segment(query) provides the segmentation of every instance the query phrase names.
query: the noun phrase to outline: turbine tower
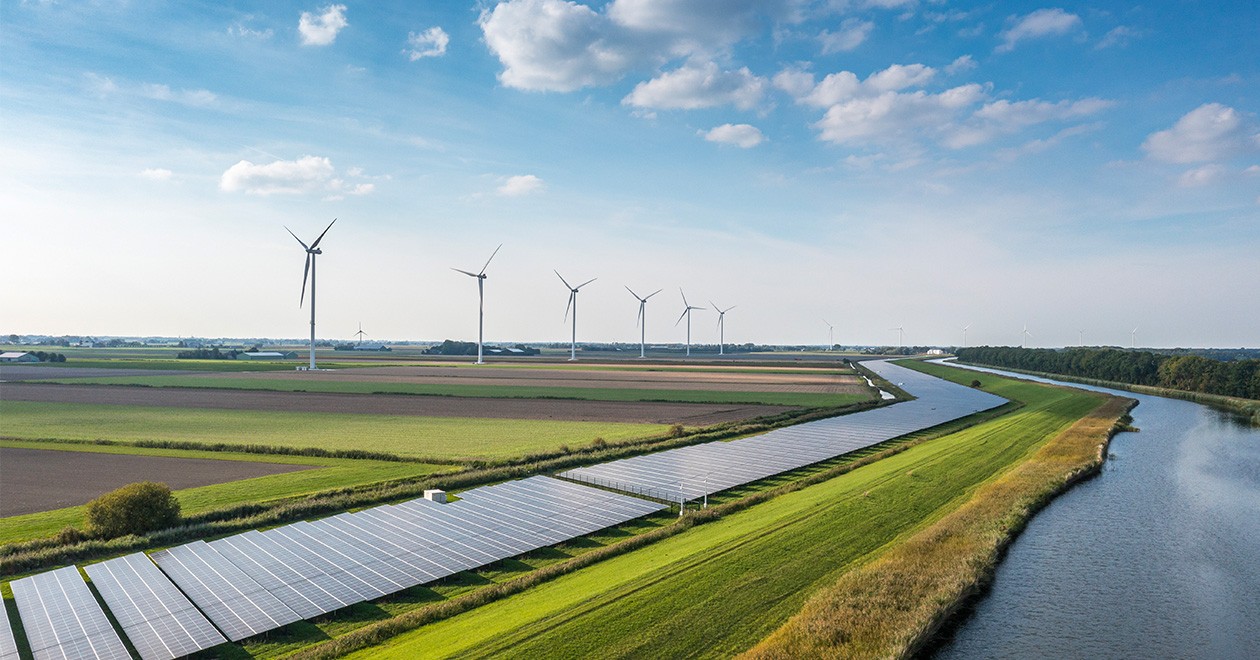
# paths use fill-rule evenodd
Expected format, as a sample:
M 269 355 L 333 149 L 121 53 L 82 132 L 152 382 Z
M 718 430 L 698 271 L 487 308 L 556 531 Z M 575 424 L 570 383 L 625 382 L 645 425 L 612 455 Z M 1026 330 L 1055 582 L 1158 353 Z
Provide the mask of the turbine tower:
M 639 302 L 639 309 L 636 324 L 641 330 L 641 350 L 640 359 L 645 359 L 645 307 L 648 299 L 662 291 L 661 288 L 645 297 L 641 297 L 627 286 L 626 288 Z
M 306 289 L 306 285 L 309 275 L 310 289 L 312 297 L 310 331 L 309 370 L 316 370 L 315 349 L 315 329 L 316 325 L 315 286 L 316 282 L 315 259 L 322 251 L 318 246 L 323 237 L 336 221 L 336 217 L 310 246 L 299 239 L 286 225 L 285 228 L 306 251 L 306 258 L 300 306 L 304 303 L 304 297 Z
M 687 333 L 686 356 L 690 357 L 690 340 L 691 312 L 694 310 L 702 310 L 706 308 L 691 306 L 688 302 L 682 289 L 680 287 L 680 293 L 684 302 L 685 308 L 682 314 L 676 322 L 675 326 L 682 321 L 683 317 L 687 317 Z
M 1135 327 L 1131 332 L 1131 349 L 1136 349 L 1136 334 L 1139 328 L 1135 326 Z
M 899 326 L 889 329 L 892 330 L 896 330 L 898 333 L 898 348 L 903 348 L 903 338 L 904 330 L 903 326 Z
M 820 319 L 829 327 L 829 342 L 826 351 L 832 351 L 834 346 L 834 326 L 829 322 L 825 319 Z
M 711 301 L 710 302 L 714 310 L 718 311 L 719 317 L 717 324 L 719 331 L 719 355 L 724 355 L 724 314 L 737 306 L 728 307 L 724 310 L 717 307 L 718 306 Z
M 357 344 L 361 346 L 363 335 L 364 337 L 365 333 L 362 329 L 361 323 L 360 321 L 358 331 L 354 334 L 357 338 Z
M 598 278 L 594 278 L 575 287 L 571 286 L 557 271 L 552 271 L 555 272 L 565 286 L 570 292 L 565 314 L 566 321 L 571 307 L 573 319 L 572 324 L 571 353 L 570 361 L 576 361 L 576 295 L 581 288 L 592 282 Z
M 1022 331 L 1021 348 L 1026 348 L 1026 339 L 1034 337 L 1028 330 L 1026 324 L 1025 324 Z
M 963 336 L 963 345 L 964 349 L 968 345 L 967 340 L 967 333 L 969 329 L 971 324 L 968 324 L 962 328 Z
M 476 364 L 484 364 L 483 355 L 484 302 L 484 283 L 486 277 L 485 271 L 489 264 L 502 246 L 501 243 L 495 250 L 482 268 L 478 273 L 474 273 L 452 267 L 451 269 L 477 279 L 478 283 L 479 305 L 478 342 L 478 357 Z
M 1082 348 L 1084 345 L 1084 335 L 1085 329 L 1081 329 L 1077 332 L 1079 332 L 1079 344 Z

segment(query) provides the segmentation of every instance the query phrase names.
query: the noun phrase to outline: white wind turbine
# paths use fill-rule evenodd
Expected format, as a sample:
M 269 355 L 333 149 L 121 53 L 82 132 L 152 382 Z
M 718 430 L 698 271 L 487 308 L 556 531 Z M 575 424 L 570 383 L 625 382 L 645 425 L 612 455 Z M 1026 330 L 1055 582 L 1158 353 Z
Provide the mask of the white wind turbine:
M 640 302 L 636 325 L 641 331 L 641 350 L 640 359 L 645 358 L 645 307 L 648 299 L 662 291 L 662 288 L 644 297 L 641 297 L 627 286 L 625 288 Z
M 1028 338 L 1033 338 L 1032 332 L 1030 333 L 1025 323 L 1022 331 L 1021 348 L 1026 348 L 1026 342 Z
M 1139 328 L 1135 326 L 1135 327 L 1131 332 L 1131 349 L 1136 349 L 1136 334 Z
M 309 274 L 310 287 L 312 298 L 310 330 L 309 370 L 316 370 L 315 351 L 315 328 L 316 324 L 315 287 L 316 281 L 315 274 L 315 257 L 323 252 L 318 246 L 321 240 L 335 222 L 336 217 L 311 245 L 304 244 L 286 225 L 285 228 L 302 246 L 306 252 L 306 260 L 304 270 L 304 276 L 300 306 L 304 303 L 304 297 Z
M 360 321 L 358 332 L 354 333 L 357 338 L 357 344 L 361 345 L 363 336 L 366 334 L 362 329 L 361 323 Z
M 724 310 L 717 307 L 718 306 L 711 301 L 710 302 L 714 310 L 718 311 L 719 317 L 717 324 L 719 331 L 719 355 L 724 355 L 724 314 L 737 306 L 728 307 Z
M 452 270 L 465 274 L 478 280 L 479 305 L 478 342 L 478 358 L 475 364 L 484 364 L 483 355 L 484 289 L 484 283 L 486 277 L 485 271 L 489 264 L 502 246 L 501 243 L 492 254 L 483 267 L 478 273 L 474 273 L 452 267 Z
M 1084 334 L 1085 330 L 1084 329 L 1080 329 L 1079 331 L 1078 329 L 1079 337 L 1079 344 L 1082 348 L 1084 345 Z
M 688 302 L 682 289 L 680 287 L 680 293 L 684 302 L 685 308 L 682 314 L 676 322 L 676 327 L 682 320 L 685 316 L 687 320 L 687 334 L 686 355 L 690 357 L 690 340 L 691 312 L 694 310 L 702 310 L 706 308 L 691 306 Z
M 572 324 L 571 353 L 570 361 L 576 361 L 576 295 L 581 288 L 592 282 L 598 278 L 594 278 L 575 287 L 571 286 L 557 271 L 552 271 L 555 272 L 565 286 L 570 292 L 565 314 L 566 321 L 571 307 L 573 319 Z
M 901 348 L 903 345 L 903 341 L 904 329 L 901 325 L 893 328 L 890 328 L 890 330 L 896 330 L 898 333 L 898 348 Z
M 967 339 L 967 333 L 971 325 L 970 323 L 962 328 L 963 336 L 963 346 L 964 348 L 968 346 Z
M 825 319 L 821 319 L 823 323 L 827 325 L 829 329 L 829 340 L 828 345 L 826 349 L 828 351 L 832 351 L 834 347 L 834 326 L 829 322 Z

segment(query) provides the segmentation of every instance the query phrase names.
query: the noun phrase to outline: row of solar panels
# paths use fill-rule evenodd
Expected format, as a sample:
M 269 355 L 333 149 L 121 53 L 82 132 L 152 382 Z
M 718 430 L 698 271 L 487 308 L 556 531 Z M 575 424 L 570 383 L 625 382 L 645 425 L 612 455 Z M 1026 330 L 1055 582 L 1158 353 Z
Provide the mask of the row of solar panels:
M 1004 404 L 1003 398 L 883 361 L 864 362 L 866 367 L 918 398 L 907 402 L 779 429 L 757 436 L 726 442 L 712 442 L 570 470 L 558 475 L 573 480 L 670 501 L 689 500 L 819 462 Z
M 658 511 L 663 505 L 541 476 L 465 491 L 458 502 L 442 504 L 423 499 L 259 531 L 251 531 L 211 542 L 198 541 L 149 554 L 138 553 L 87 566 L 85 571 L 129 642 L 144 660 L 179 657 L 226 642 L 233 641 L 586 534 Z M 132 658 L 129 652 L 74 565 L 11 582 L 22 625 L 35 658 Z M 19 655 L 6 617 L 0 617 L 0 660 L 16 659 Z

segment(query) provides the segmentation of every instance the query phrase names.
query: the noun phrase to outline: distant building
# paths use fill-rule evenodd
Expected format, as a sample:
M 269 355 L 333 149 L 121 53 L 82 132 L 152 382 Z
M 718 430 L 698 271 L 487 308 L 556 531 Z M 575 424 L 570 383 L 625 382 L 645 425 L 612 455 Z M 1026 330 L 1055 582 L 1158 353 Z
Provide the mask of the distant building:
M 39 362 L 40 360 L 37 356 L 32 353 L 26 352 L 5 352 L 0 354 L 0 362 L 15 362 L 26 363 Z
M 390 348 L 382 344 L 361 344 L 354 346 L 353 350 L 360 351 L 366 351 L 387 352 L 393 350 Z
M 947 353 L 941 349 L 934 349 L 936 348 L 926 351 L 926 354 L 931 355 L 944 355 Z
M 267 351 L 259 351 L 255 352 L 243 352 L 238 354 L 236 359 L 245 360 L 274 360 L 293 359 L 297 358 L 297 353 L 292 351 L 287 352 Z

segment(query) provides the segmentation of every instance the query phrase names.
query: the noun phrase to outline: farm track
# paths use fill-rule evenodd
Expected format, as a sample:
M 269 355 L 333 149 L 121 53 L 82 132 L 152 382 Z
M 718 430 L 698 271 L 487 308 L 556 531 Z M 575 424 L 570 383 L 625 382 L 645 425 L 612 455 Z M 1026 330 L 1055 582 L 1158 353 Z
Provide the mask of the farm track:
M 556 399 L 508 399 L 432 396 L 378 395 L 191 388 L 162 388 L 98 385 L 6 383 L 0 391 L 0 400 L 14 401 L 296 412 L 317 412 L 380 415 L 675 424 L 703 426 L 781 413 L 793 408 L 770 405 L 646 402 L 614 402 Z

